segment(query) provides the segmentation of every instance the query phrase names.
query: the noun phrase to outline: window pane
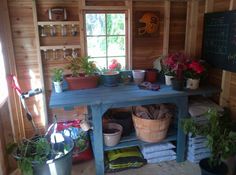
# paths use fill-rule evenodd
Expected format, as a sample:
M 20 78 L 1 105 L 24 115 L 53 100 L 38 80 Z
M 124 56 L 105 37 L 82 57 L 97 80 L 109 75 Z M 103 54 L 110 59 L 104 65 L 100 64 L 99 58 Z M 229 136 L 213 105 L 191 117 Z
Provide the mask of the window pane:
M 106 38 L 104 37 L 87 37 L 87 46 L 88 56 L 95 57 L 101 57 L 106 56 Z
M 105 23 L 105 14 L 86 14 L 86 34 L 89 35 L 105 35 L 106 32 L 105 27 L 106 26 Z
M 98 69 L 99 68 L 100 70 L 107 67 L 106 64 L 106 58 L 92 58 L 88 60 L 93 61 L 94 61 Z
M 107 14 L 107 31 L 108 35 L 125 35 L 125 14 Z
M 109 57 L 108 60 L 108 68 L 110 64 L 111 65 L 112 64 L 112 60 L 114 60 L 114 59 L 118 61 L 118 63 L 122 64 L 121 65 L 121 69 L 125 69 L 125 64 L 126 66 L 125 61 L 125 57 Z
M 124 56 L 125 54 L 125 37 L 123 36 L 111 36 L 107 38 L 108 42 L 108 56 Z

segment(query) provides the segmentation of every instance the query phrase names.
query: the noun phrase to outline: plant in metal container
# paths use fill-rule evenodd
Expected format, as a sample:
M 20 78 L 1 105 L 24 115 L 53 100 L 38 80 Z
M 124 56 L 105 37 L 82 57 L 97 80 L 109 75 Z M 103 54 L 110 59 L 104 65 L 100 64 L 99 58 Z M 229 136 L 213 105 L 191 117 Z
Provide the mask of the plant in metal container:
M 67 81 L 69 90 L 83 89 L 96 88 L 98 84 L 99 78 L 98 74 L 98 70 L 94 62 L 89 60 L 90 58 L 89 56 L 83 57 L 73 57 L 70 56 L 65 58 L 69 61 L 69 64 L 65 67 L 72 72 L 71 73 L 71 74 L 65 76 L 65 80 Z
M 20 169 L 23 175 L 46 175 L 44 174 L 53 175 L 70 175 L 72 163 L 72 152 L 74 145 L 73 140 L 69 137 L 59 136 L 54 134 L 51 140 L 43 136 L 37 136 L 30 139 L 24 139 L 19 143 L 15 143 L 8 146 L 8 152 L 12 154 L 17 161 Z
M 226 175 L 228 170 L 227 166 L 222 160 L 228 158 L 236 153 L 236 132 L 233 131 L 231 126 L 231 122 L 229 118 L 229 116 L 226 112 L 222 114 L 220 113 L 215 109 L 209 109 L 206 115 L 208 119 L 208 123 L 202 124 L 197 123 L 191 118 L 190 118 L 183 120 L 183 128 L 186 133 L 190 132 L 194 135 L 198 135 L 205 136 L 207 140 L 207 145 L 211 152 L 211 157 L 206 159 L 202 159 L 199 164 L 201 169 L 202 175 Z
M 56 94 L 57 93 L 61 93 L 62 91 L 63 74 L 63 69 L 61 68 L 55 68 L 52 70 L 53 76 L 53 82 Z

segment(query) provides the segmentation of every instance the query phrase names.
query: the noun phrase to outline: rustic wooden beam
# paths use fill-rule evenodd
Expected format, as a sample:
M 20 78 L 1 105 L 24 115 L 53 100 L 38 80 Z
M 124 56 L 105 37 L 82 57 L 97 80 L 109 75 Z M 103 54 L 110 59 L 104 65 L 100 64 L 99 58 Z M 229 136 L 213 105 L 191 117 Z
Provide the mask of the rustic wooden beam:
M 47 110 L 46 95 L 45 83 L 44 79 L 43 68 L 43 64 L 41 56 L 40 43 L 39 33 L 38 24 L 37 13 L 36 0 L 33 0 L 32 3 L 33 16 L 34 28 L 35 35 L 36 41 L 36 46 L 37 58 L 38 64 L 41 87 L 43 91 L 42 96 L 41 94 L 37 96 L 42 100 L 42 104 L 43 110 L 40 116 L 40 117 L 44 119 L 43 124 L 44 130 L 47 127 L 48 123 L 48 114 Z
M 214 8 L 214 0 L 205 0 L 205 13 L 212 12 L 213 12 Z
M 85 29 L 84 14 L 84 9 L 86 5 L 85 0 L 79 0 L 79 22 L 80 38 L 80 44 L 81 50 L 80 48 L 81 54 L 81 56 L 85 56 L 87 54 L 86 51 L 87 50 L 86 47 L 85 33 Z
M 166 0 L 164 4 L 164 27 L 163 42 L 163 55 L 167 55 L 169 50 L 169 37 L 170 31 L 169 33 L 170 27 L 170 1 L 168 0 Z
M 127 64 L 126 68 L 128 69 L 132 69 L 132 51 L 133 47 L 132 43 L 134 42 L 132 42 L 133 36 L 132 38 L 133 23 L 132 25 L 133 17 L 133 2 L 130 0 L 128 0 L 124 3 L 126 3 L 126 6 L 128 10 L 127 11 L 128 15 L 127 13 L 128 20 L 127 23 L 128 33 L 127 31 L 128 36 L 127 43 L 126 49 L 127 47 L 126 55 L 127 53 Z
M 196 54 L 196 46 L 197 38 L 198 20 L 198 10 L 199 2 L 194 0 L 187 2 L 187 15 L 186 30 L 185 47 L 185 53 L 189 56 L 194 57 Z
M 6 74 L 12 74 L 16 76 L 17 76 L 16 64 L 15 61 L 14 50 L 12 40 L 12 34 L 9 16 L 8 5 L 7 0 L 4 0 L 0 1 L 0 22 L 5 25 L 0 25 L 0 33 L 2 44 L 3 53 L 4 57 L 6 72 Z M 22 112 L 21 105 L 19 98 L 15 91 L 12 88 L 10 83 L 8 83 L 8 104 L 10 116 L 9 120 L 11 121 L 12 129 L 13 136 L 15 141 L 17 141 L 23 137 L 25 137 L 25 133 L 23 120 L 23 116 Z

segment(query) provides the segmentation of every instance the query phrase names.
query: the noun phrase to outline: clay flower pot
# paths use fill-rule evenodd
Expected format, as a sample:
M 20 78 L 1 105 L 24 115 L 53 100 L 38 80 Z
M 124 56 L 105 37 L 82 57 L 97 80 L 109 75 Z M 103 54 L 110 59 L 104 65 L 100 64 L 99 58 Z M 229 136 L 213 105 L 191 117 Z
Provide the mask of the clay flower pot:
M 67 80 L 68 85 L 68 89 L 71 90 L 80 90 L 85 89 L 96 88 L 98 85 L 99 77 L 98 75 L 82 76 L 77 77 L 73 77 L 70 75 L 66 75 L 65 78 L 66 82 Z

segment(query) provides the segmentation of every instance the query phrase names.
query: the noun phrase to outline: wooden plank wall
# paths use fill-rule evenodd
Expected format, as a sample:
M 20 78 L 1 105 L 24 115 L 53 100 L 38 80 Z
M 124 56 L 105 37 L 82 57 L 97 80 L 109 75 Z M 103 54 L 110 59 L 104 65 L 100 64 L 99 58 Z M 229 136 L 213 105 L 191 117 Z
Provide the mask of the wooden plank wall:
M 10 114 L 7 101 L 0 107 L 0 173 L 1 175 L 10 174 L 17 166 L 15 161 L 14 161 L 12 156 L 7 154 L 6 152 L 6 148 L 7 144 L 15 142 L 14 141 L 11 123 L 12 122 L 8 119 L 10 118 Z
M 40 70 L 37 59 L 36 40 L 36 35 L 33 23 L 33 19 L 32 0 L 26 0 L 18 1 L 12 0 L 8 0 L 9 13 L 11 24 L 15 58 L 18 77 L 20 85 L 24 91 L 31 89 L 33 87 L 40 87 Z M 164 1 L 151 2 L 145 1 L 133 1 L 133 16 L 134 20 L 136 11 L 159 11 L 161 16 L 160 35 L 156 38 L 137 38 L 134 30 L 133 37 L 133 50 L 132 58 L 133 68 L 152 68 L 153 61 L 160 55 L 162 54 L 163 48 L 164 20 Z M 169 45 L 170 51 L 184 50 L 184 42 L 186 18 L 186 2 L 171 2 L 170 7 L 170 40 Z M 46 9 L 53 6 L 57 3 L 61 6 L 65 6 L 69 8 L 73 14 L 73 20 L 79 19 L 76 13 L 78 9 L 78 1 L 70 0 L 72 1 L 44 1 L 39 1 L 38 8 L 39 12 L 37 17 L 41 20 L 46 20 Z M 42 123 L 43 119 L 39 117 L 42 115 L 42 99 L 37 97 L 28 100 L 29 111 L 31 110 L 37 125 L 41 128 L 44 127 Z M 55 61 L 47 61 L 43 60 L 44 75 L 47 98 L 48 103 L 51 86 L 50 70 L 54 67 L 63 67 L 65 62 L 56 63 Z M 93 1 L 86 1 L 86 5 L 93 7 L 97 5 L 101 6 L 105 5 L 111 6 L 111 2 L 105 1 Z M 26 136 L 30 136 L 33 135 L 31 125 L 24 119 Z M 40 40 L 41 44 L 46 45 L 54 41 L 45 38 Z M 63 116 L 71 115 L 81 111 L 81 109 L 77 109 L 74 111 L 65 112 Z M 56 113 L 56 114 L 60 114 L 63 110 L 53 111 L 49 111 L 49 117 Z M 122 6 L 125 4 L 115 0 L 112 5 Z M 74 40 L 74 42 L 79 44 L 79 41 Z M 133 28 L 135 28 L 135 24 L 133 22 Z M 48 120 L 52 121 L 51 116 Z
M 214 68 L 210 68 L 209 73 L 209 82 L 214 85 L 220 88 L 222 88 L 222 92 L 220 97 L 219 95 L 214 98 L 215 101 L 219 102 L 219 100 L 221 101 L 221 105 L 224 106 L 229 107 L 231 111 L 231 115 L 234 120 L 236 120 L 236 90 L 236 73 L 232 73 L 218 69 Z M 198 6 L 198 23 L 197 27 L 198 29 L 196 48 L 196 52 L 195 57 L 200 58 L 202 46 L 203 16 L 205 12 L 220 12 L 230 10 L 234 10 L 235 8 L 235 4 L 236 4 L 235 0 L 203 0 L 205 1 L 200 0 Z

